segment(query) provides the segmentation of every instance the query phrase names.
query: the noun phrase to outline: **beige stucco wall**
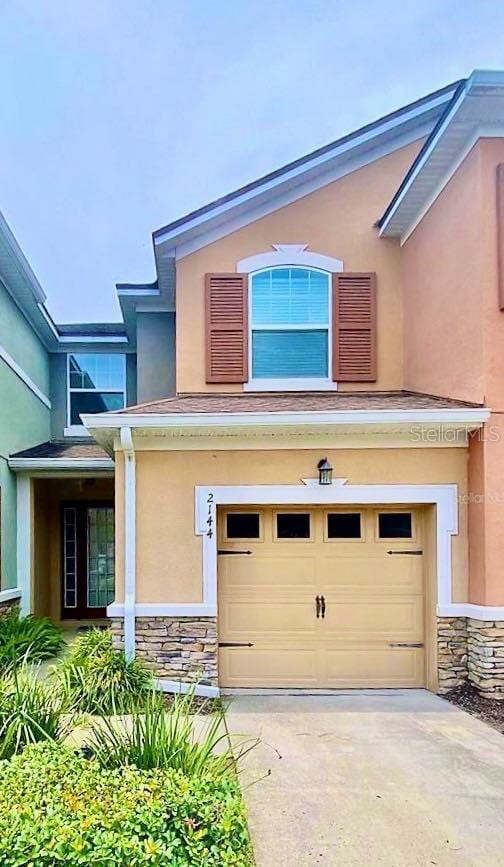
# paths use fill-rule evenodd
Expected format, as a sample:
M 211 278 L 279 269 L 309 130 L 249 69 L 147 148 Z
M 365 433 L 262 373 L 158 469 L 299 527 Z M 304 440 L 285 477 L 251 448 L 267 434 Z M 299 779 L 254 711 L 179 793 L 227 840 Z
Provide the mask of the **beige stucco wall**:
M 195 535 L 195 485 L 299 484 L 301 478 L 313 478 L 318 460 L 326 450 L 338 476 L 347 477 L 349 484 L 401 484 L 456 483 L 462 495 L 467 493 L 467 453 L 465 448 L 403 449 L 361 449 L 321 450 L 295 448 L 290 450 L 180 451 L 137 451 L 136 475 L 137 495 L 137 602 L 196 602 L 202 600 L 202 538 Z M 453 568 L 455 601 L 467 600 L 467 508 L 463 502 L 460 508 L 460 533 L 453 541 Z M 118 544 L 117 581 L 117 601 L 123 598 L 123 570 L 121 548 Z M 118 524 L 123 521 L 123 510 L 116 508 Z M 118 473 L 117 505 L 120 497 Z M 122 536 L 122 529 L 118 525 L 118 538 Z
M 378 380 L 365 388 L 394 389 L 402 387 L 402 311 L 400 287 L 400 249 L 397 241 L 381 239 L 373 225 L 384 210 L 420 147 L 419 141 L 364 167 L 180 260 L 177 264 L 177 392 L 189 392 L 241 390 L 242 386 L 206 385 L 205 380 L 204 276 L 208 272 L 235 272 L 237 261 L 245 257 L 270 250 L 274 243 L 306 243 L 310 250 L 343 260 L 345 270 L 377 272 L 378 346 Z M 341 386 L 344 390 L 362 389 L 362 385 L 349 383 Z

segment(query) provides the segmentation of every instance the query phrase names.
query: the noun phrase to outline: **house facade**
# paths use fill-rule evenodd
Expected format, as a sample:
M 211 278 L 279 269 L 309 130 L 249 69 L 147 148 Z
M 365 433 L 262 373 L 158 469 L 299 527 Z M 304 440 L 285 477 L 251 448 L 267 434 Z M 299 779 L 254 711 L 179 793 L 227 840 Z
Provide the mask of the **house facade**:
M 484 694 L 504 697 L 504 581 L 502 575 L 503 409 L 504 207 L 504 75 L 477 71 L 469 79 L 448 86 L 153 233 L 157 279 L 152 285 L 118 285 L 124 325 L 56 327 L 49 353 L 52 437 L 10 453 L 9 472 L 17 474 L 17 584 L 25 609 L 69 620 L 109 617 L 126 654 L 147 659 L 166 690 L 197 679 L 202 694 L 240 688 L 424 687 L 442 693 L 469 677 Z

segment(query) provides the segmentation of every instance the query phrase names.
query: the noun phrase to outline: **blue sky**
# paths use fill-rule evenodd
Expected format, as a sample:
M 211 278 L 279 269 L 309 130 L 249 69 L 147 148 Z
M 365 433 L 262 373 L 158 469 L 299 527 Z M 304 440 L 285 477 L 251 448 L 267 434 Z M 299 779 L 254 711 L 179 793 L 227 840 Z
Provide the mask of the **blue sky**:
M 61 0 L 0 0 L 0 206 L 47 294 L 50 309 L 57 321 L 119 319 L 114 283 L 154 279 L 151 231 L 173 219 L 276 167 L 460 77 L 464 77 L 474 68 L 504 68 L 504 4 L 495 0 L 362 0 L 352 3 L 345 0 Z

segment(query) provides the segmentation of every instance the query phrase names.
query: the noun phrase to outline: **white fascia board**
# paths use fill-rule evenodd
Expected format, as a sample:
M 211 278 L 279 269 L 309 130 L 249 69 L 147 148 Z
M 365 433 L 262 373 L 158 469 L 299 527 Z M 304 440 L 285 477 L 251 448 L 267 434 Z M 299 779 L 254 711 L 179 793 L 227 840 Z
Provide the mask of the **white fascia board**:
M 389 425 L 406 426 L 428 424 L 458 424 L 479 427 L 490 418 L 491 410 L 484 408 L 461 408 L 454 409 L 430 410 L 368 410 L 292 412 L 195 413 L 154 414 L 144 415 L 133 414 L 111 415 L 82 415 L 81 418 L 88 430 L 113 429 L 128 426 L 134 429 L 206 428 L 303 426 L 334 426 L 343 425 L 372 426 Z
M 504 138 L 504 126 L 498 126 L 496 127 L 479 127 L 466 143 L 449 167 L 425 204 L 401 235 L 400 240 L 400 245 L 403 246 L 426 215 L 436 200 L 443 191 L 461 165 L 477 143 L 480 138 Z
M 149 297 L 153 296 L 155 297 L 161 294 L 159 289 L 142 288 L 138 289 L 132 288 L 125 289 L 117 289 L 117 295 L 123 297 Z
M 434 150 L 466 98 L 469 82 L 468 80 L 464 87 L 440 126 L 417 163 L 407 182 L 387 216 L 379 231 L 380 235 L 386 234 L 387 228 L 403 200 L 422 169 L 430 158 Z
M 111 458 L 105 459 L 76 459 L 50 458 L 9 458 L 8 465 L 11 470 L 23 472 L 42 470 L 67 470 L 72 471 L 114 470 L 115 466 L 114 462 Z
M 59 334 L 55 325 L 50 315 L 45 306 L 46 305 L 41 302 L 38 303 L 38 308 L 45 321 L 56 340 L 59 340 Z
M 18 266 L 22 272 L 30 287 L 30 289 L 37 304 L 44 304 L 46 300 L 46 296 L 28 261 L 25 256 L 11 230 L 2 213 L 0 211 L 0 233 L 9 249 Z
M 364 144 L 369 145 L 383 135 L 417 118 L 420 126 L 422 116 L 437 107 L 447 103 L 453 98 L 453 91 L 449 91 L 423 104 L 370 129 L 360 135 L 333 148 L 257 186 L 230 200 L 171 229 L 168 229 L 154 238 L 155 247 L 170 241 L 177 247 L 177 239 L 194 229 L 225 214 L 233 209 L 250 201 L 260 194 L 272 192 L 280 186 L 318 168 L 322 170 L 334 158 L 348 153 Z M 411 142 L 427 132 L 417 129 L 409 135 Z M 387 152 L 391 152 L 398 147 L 396 142 L 388 141 L 385 146 Z M 295 193 L 295 198 L 307 193 L 303 190 Z M 281 207 L 277 202 L 274 208 Z M 177 259 L 180 254 L 177 248 Z M 403 142 L 398 146 L 404 146 Z M 377 158 L 373 154 L 372 159 Z
M 73 336 L 68 335 L 64 336 L 59 336 L 58 341 L 62 344 L 95 343 L 122 343 L 120 344 L 128 343 L 128 338 L 125 336 L 115 335 L 111 336 L 104 335 L 84 336 L 86 335 Z
M 286 189 L 279 187 L 266 194 L 262 188 L 258 188 L 257 196 L 245 204 L 239 204 L 225 215 L 214 218 L 213 212 L 209 212 L 208 226 L 202 228 L 200 233 L 196 234 L 184 228 L 179 237 L 170 248 L 170 253 L 177 261 L 210 244 L 340 179 L 399 149 L 427 136 L 431 132 L 432 124 L 428 124 L 398 136 L 393 143 L 377 144 L 373 148 L 360 154 L 348 157 L 343 164 L 338 163 L 335 167 L 325 166 L 315 175 L 303 180 L 301 177 L 295 186 L 288 185 Z

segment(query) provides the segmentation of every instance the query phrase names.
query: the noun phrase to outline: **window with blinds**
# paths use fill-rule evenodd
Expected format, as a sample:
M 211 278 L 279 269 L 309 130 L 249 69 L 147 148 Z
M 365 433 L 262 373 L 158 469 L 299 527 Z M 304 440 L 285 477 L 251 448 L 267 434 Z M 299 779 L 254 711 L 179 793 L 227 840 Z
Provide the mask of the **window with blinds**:
M 330 277 L 328 273 L 312 269 L 289 267 L 270 269 L 253 274 L 251 278 L 251 335 L 252 377 L 259 379 L 311 378 L 327 378 L 329 374 L 329 317 Z

